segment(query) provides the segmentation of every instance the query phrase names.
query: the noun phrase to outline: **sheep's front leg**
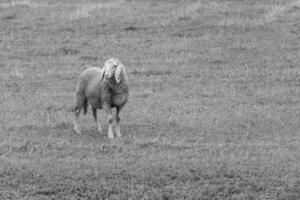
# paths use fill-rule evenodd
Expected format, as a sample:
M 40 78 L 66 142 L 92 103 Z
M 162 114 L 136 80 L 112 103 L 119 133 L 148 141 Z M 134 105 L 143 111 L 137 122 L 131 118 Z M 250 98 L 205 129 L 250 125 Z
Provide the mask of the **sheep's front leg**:
M 79 126 L 79 120 L 80 110 L 82 109 L 77 108 L 74 112 L 74 130 L 77 134 L 81 134 L 81 130 Z
M 104 104 L 104 109 L 108 116 L 108 138 L 112 139 L 114 138 L 113 133 L 112 127 L 113 123 L 113 118 L 111 110 L 111 106 L 108 104 Z
M 116 135 L 119 137 L 121 137 L 120 126 L 120 118 L 121 120 L 119 113 L 120 115 L 121 107 L 117 107 L 116 112 Z
M 97 109 L 96 108 L 92 108 L 93 117 L 95 121 L 97 124 L 97 129 L 101 134 L 102 132 L 102 128 L 101 127 L 100 120 L 97 119 Z

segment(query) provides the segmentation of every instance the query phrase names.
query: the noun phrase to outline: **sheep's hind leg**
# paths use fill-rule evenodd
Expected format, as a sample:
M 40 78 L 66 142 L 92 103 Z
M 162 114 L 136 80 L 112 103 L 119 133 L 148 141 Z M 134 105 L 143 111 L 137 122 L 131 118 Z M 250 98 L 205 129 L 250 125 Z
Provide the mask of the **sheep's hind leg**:
M 108 116 L 108 137 L 109 139 L 113 139 L 114 138 L 112 128 L 113 122 L 113 118 L 111 110 L 111 107 L 109 105 L 105 105 L 104 108 L 104 109 Z
M 96 108 L 92 108 L 93 117 L 95 121 L 97 124 L 97 129 L 101 134 L 102 132 L 102 128 L 101 127 L 100 120 L 97 119 L 97 109 Z
M 74 130 L 77 134 L 81 134 L 81 130 L 79 124 L 79 120 L 80 110 L 82 109 L 76 108 L 74 112 Z
M 121 137 L 120 126 L 120 118 L 119 114 L 121 110 L 121 108 L 117 107 L 116 112 L 116 135 L 119 137 Z

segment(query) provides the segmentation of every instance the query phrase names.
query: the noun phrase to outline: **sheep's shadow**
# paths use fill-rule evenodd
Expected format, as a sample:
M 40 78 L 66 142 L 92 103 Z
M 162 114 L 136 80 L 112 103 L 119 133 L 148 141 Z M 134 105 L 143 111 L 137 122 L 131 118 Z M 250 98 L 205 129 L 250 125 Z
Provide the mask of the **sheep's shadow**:
M 71 132 L 70 138 L 71 137 L 75 138 L 73 139 L 81 140 L 85 140 L 100 141 L 104 141 L 108 140 L 107 134 L 107 130 L 105 128 L 102 132 L 102 133 L 99 132 L 96 127 L 92 127 L 88 128 L 82 128 L 81 132 L 80 134 L 76 133 L 74 129 L 72 127 Z
M 133 124 L 123 125 L 123 133 L 125 137 L 135 137 L 139 138 L 148 139 L 160 137 L 166 137 L 174 139 L 179 138 L 186 137 L 190 137 L 201 134 L 200 130 L 192 127 L 188 127 L 180 125 L 181 124 L 171 123 L 150 123 L 148 124 Z
M 152 140 L 156 138 L 167 138 L 170 140 L 174 140 L 188 138 L 192 138 L 201 134 L 202 134 L 200 130 L 192 127 L 186 127 L 179 124 L 171 123 L 151 123 L 139 124 L 134 123 L 130 124 L 121 124 L 121 134 L 122 134 L 121 138 L 117 137 L 115 133 L 115 129 L 113 129 L 114 133 L 114 140 L 119 139 L 131 140 L 133 138 L 141 140 Z M 102 129 L 102 133 L 99 132 L 96 127 L 82 128 L 82 133 L 78 134 L 72 129 L 71 137 L 75 137 L 78 139 L 82 139 L 98 141 L 109 141 L 112 139 L 108 139 L 108 127 L 103 125 Z

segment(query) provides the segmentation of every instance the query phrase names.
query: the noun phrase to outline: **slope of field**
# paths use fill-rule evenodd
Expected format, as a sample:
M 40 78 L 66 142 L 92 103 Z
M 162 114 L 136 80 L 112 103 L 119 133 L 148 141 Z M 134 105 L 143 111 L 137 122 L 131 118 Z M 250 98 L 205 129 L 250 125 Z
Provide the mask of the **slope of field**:
M 134 0 L 44 0 L 5 0 L 0 2 L 0 122 L 0 199 L 172 199 L 272 199 L 293 200 L 300 199 L 300 122 L 300 1 L 260 0 L 155 0 L 148 1 Z M 104 61 L 113 55 L 121 59 L 127 68 L 131 90 L 130 100 L 122 112 L 122 123 L 123 137 L 108 141 L 106 134 L 98 134 L 90 112 L 81 121 L 84 134 L 78 135 L 72 131 L 72 115 L 73 95 L 79 73 L 89 66 L 102 66 Z M 100 114 L 105 133 L 107 132 L 106 117 L 103 110 Z

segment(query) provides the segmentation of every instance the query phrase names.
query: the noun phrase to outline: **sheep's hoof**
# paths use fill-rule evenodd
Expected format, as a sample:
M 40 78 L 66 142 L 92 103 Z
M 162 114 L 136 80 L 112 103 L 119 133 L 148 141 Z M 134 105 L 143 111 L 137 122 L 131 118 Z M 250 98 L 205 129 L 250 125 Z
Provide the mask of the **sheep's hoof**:
M 117 131 L 116 133 L 117 137 L 121 137 L 121 135 L 120 131 Z
M 109 139 L 113 139 L 114 137 L 112 133 L 109 133 L 108 136 Z
M 121 133 L 119 124 L 117 124 L 116 128 L 115 132 L 116 130 L 116 133 L 117 137 L 121 137 Z

